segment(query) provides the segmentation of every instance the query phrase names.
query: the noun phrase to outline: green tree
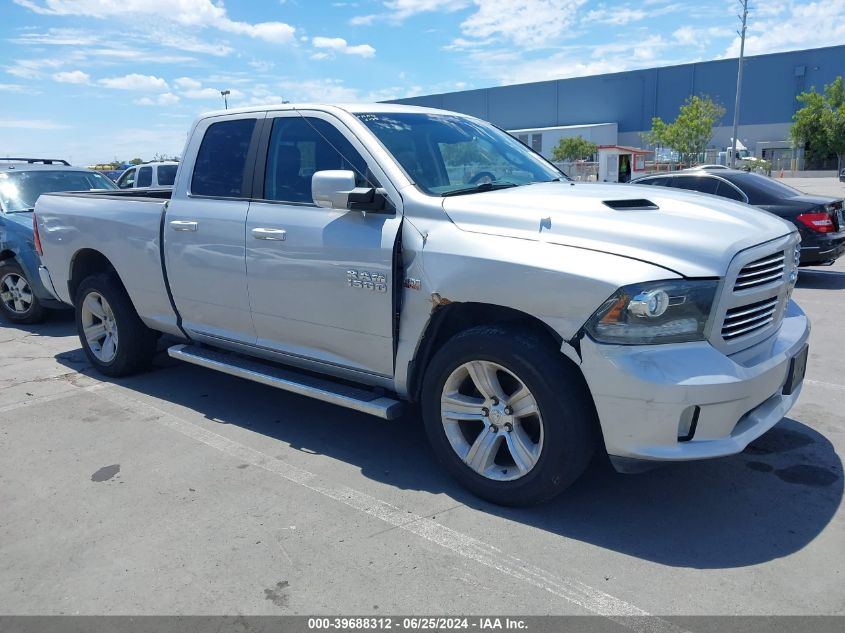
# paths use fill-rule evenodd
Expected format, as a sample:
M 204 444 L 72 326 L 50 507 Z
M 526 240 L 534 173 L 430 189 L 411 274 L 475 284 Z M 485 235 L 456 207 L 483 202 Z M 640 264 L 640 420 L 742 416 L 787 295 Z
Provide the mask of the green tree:
M 814 88 L 809 92 L 804 92 L 797 96 L 797 100 L 804 105 L 793 116 L 794 123 L 790 131 L 791 139 L 797 144 L 807 146 L 810 154 L 820 156 L 836 153 L 838 164 L 838 169 L 842 169 L 843 161 L 845 157 L 845 83 L 842 76 L 838 76 L 833 83 L 824 86 L 824 93 L 817 93 Z
M 597 145 L 589 141 L 579 135 L 574 137 L 562 138 L 552 150 L 552 159 L 555 161 L 571 161 L 581 159 L 586 159 L 594 155 L 597 150 Z
M 446 164 L 455 166 L 472 164 L 484 162 L 489 162 L 479 147 L 477 142 L 470 141 L 444 144 L 441 149 L 441 154 Z
M 673 123 L 666 123 L 659 117 L 652 118 L 652 129 L 642 135 L 646 142 L 653 146 L 667 147 L 678 152 L 684 162 L 694 162 L 699 160 L 712 139 L 714 127 L 725 114 L 725 108 L 708 97 L 693 95 L 680 107 L 679 114 Z
M 129 163 L 133 165 L 137 165 L 145 163 L 144 162 L 144 160 L 140 158 L 133 158 Z

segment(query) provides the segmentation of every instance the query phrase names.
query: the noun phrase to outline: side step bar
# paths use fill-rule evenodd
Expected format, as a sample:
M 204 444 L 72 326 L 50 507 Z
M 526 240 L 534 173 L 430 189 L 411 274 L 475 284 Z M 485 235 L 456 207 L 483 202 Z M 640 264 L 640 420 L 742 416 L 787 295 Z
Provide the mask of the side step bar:
M 399 417 L 403 411 L 403 405 L 401 401 L 359 388 L 344 385 L 291 370 L 254 361 L 244 357 L 186 344 L 179 344 L 168 348 L 168 354 L 173 358 L 280 389 L 365 413 L 389 420 Z

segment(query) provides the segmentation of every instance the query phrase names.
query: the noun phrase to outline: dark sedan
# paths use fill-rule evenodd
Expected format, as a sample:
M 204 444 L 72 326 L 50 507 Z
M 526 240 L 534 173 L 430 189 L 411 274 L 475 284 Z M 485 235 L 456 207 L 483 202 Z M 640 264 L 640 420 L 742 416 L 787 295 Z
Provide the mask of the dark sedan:
M 672 187 L 691 190 L 744 202 L 775 214 L 796 225 L 801 236 L 801 265 L 832 264 L 845 250 L 845 220 L 842 199 L 808 195 L 769 177 L 738 170 L 714 170 L 692 169 L 666 174 L 649 175 L 636 180 L 634 184 Z

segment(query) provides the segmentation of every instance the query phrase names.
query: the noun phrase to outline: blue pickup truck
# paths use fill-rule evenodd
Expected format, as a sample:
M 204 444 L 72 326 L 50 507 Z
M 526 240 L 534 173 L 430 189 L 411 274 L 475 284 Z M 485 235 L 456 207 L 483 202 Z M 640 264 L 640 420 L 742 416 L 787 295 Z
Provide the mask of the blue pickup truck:
M 46 309 L 68 307 L 53 297 L 53 292 L 46 288 L 39 275 L 40 260 L 35 247 L 32 224 L 32 212 L 36 201 L 42 193 L 68 191 L 113 190 L 118 188 L 113 182 L 99 173 L 71 166 L 65 160 L 25 158 L 0 158 L 0 312 L 7 320 L 18 323 L 35 323 L 44 319 Z

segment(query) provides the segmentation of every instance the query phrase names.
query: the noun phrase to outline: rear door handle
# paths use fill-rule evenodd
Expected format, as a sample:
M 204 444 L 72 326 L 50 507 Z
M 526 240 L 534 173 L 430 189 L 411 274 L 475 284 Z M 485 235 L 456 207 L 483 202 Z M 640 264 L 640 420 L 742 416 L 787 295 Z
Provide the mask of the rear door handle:
M 286 238 L 286 230 L 273 228 L 255 228 L 251 230 L 252 236 L 256 239 L 274 241 L 284 241 Z
M 175 220 L 170 222 L 171 228 L 176 231 L 189 231 L 194 232 L 198 230 L 198 221 L 191 221 Z

